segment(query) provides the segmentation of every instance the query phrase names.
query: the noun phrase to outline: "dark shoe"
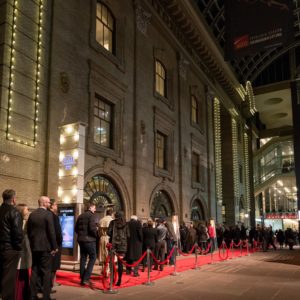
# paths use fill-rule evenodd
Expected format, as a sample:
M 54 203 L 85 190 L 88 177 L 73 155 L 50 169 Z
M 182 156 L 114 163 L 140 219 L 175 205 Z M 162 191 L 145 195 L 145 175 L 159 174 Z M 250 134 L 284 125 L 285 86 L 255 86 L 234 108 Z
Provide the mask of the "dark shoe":
M 52 288 L 50 294 L 53 294 L 57 292 L 56 290 Z
M 138 273 L 134 273 L 133 277 L 139 277 L 141 275 Z
M 126 268 L 126 275 L 130 275 L 131 274 L 131 270 L 127 270 Z
M 158 270 L 158 266 L 156 266 L 152 269 L 154 270 Z
M 145 272 L 145 267 L 143 265 L 142 270 L 142 272 Z
M 163 266 L 161 264 L 160 269 L 160 271 L 163 271 Z
M 116 286 L 120 286 L 121 285 L 121 281 L 117 281 Z
M 92 289 L 94 289 L 95 285 L 94 283 L 89 280 L 88 281 L 84 281 L 80 284 L 83 286 L 88 286 Z

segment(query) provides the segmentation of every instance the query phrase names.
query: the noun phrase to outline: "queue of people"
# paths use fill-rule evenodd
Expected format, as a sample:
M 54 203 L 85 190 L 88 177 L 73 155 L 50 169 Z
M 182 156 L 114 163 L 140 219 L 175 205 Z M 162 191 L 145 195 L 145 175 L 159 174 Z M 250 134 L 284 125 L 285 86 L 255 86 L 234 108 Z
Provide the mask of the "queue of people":
M 38 201 L 38 208 L 29 214 L 28 208 L 26 204 L 17 204 L 16 192 L 11 189 L 7 189 L 2 193 L 3 203 L 0 208 L 0 293 L 3 300 L 7 300 L 18 299 L 16 300 L 38 299 L 38 293 L 42 293 L 44 300 L 50 299 L 51 290 L 54 292 L 53 286 L 56 272 L 60 267 L 60 253 L 62 242 L 62 235 L 60 225 L 57 214 L 57 203 L 45 196 L 41 196 Z M 31 269 L 31 275 L 29 281 L 29 269 Z
M 90 277 L 97 255 L 96 251 L 97 247 L 96 242 L 98 237 L 99 241 L 98 254 L 99 262 L 103 269 L 103 276 L 108 276 L 109 269 L 104 270 L 104 265 L 108 254 L 107 245 L 110 244 L 117 256 L 117 265 L 118 279 L 115 285 L 120 286 L 122 282 L 123 267 L 123 262 L 126 261 L 126 274 L 136 277 L 140 276 L 139 271 L 139 265 L 132 267 L 128 266 L 134 264 L 148 248 L 153 251 L 160 262 L 164 261 L 166 256 L 171 252 L 173 247 L 177 242 L 177 237 L 174 230 L 173 224 L 164 219 L 158 219 L 155 226 L 152 219 L 148 219 L 146 223 L 142 224 L 135 214 L 131 216 L 129 221 L 126 221 L 123 211 L 116 211 L 113 218 L 111 208 L 106 210 L 106 216 L 97 223 L 97 218 L 94 213 L 96 208 L 94 203 L 87 203 L 87 211 L 79 216 L 75 226 L 75 230 L 80 248 L 80 271 L 81 285 L 88 285 L 93 287 Z M 174 265 L 174 255 L 170 255 L 169 263 Z M 151 271 L 154 264 L 154 269 L 158 269 L 158 264 L 151 261 Z M 146 258 L 142 262 L 142 271 L 144 271 L 146 266 Z M 163 270 L 163 265 L 160 265 L 160 270 Z

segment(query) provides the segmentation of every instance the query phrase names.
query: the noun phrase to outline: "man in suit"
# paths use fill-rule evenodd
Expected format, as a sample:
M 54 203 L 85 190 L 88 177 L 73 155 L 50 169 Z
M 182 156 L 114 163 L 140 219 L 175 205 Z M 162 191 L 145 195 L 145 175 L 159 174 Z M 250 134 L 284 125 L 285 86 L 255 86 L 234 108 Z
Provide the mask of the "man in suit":
M 29 218 L 27 228 L 32 254 L 32 271 L 30 283 L 31 297 L 32 300 L 37 299 L 38 284 L 42 281 L 43 300 L 50 300 L 51 282 L 51 269 L 53 257 L 57 251 L 57 244 L 54 223 L 52 213 L 48 209 L 50 206 L 50 199 L 45 196 L 41 196 L 39 200 L 38 199 L 39 208 L 32 212 Z
M 16 191 L 7 189 L 2 193 L 3 203 L 0 208 L 0 292 L 2 289 L 2 300 L 8 300 L 15 299 L 16 278 L 17 270 L 17 265 L 21 254 L 23 235 L 23 219 L 19 211 L 15 208 L 16 200 Z

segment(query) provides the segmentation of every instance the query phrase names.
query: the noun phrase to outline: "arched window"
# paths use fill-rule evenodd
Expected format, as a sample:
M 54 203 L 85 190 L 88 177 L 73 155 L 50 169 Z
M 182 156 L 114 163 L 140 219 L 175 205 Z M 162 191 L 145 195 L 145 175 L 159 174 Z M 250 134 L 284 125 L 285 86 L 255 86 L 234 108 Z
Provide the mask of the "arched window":
M 195 201 L 194 199 L 191 209 L 191 220 L 194 221 L 198 221 L 205 220 L 205 214 L 203 206 L 200 200 L 196 199 Z
M 105 49 L 114 54 L 115 50 L 114 40 L 115 32 L 115 20 L 112 14 L 108 8 L 107 6 L 100 2 L 97 2 L 96 26 L 96 38 L 97 42 L 105 48 Z
M 124 208 L 123 205 L 120 194 L 117 188 L 112 181 L 105 177 L 99 174 L 100 175 L 93 176 L 86 184 L 84 190 L 84 203 L 91 201 L 95 203 L 99 212 L 109 206 L 114 206 L 115 211 L 121 210 Z
M 161 62 L 157 60 L 155 62 L 155 91 L 160 95 L 166 98 L 167 97 L 166 78 L 166 72 L 165 68 Z
M 169 196 L 165 191 L 161 190 L 160 190 L 155 193 L 155 194 L 151 207 L 150 215 L 152 218 L 171 217 L 174 210 L 172 203 L 172 202 Z

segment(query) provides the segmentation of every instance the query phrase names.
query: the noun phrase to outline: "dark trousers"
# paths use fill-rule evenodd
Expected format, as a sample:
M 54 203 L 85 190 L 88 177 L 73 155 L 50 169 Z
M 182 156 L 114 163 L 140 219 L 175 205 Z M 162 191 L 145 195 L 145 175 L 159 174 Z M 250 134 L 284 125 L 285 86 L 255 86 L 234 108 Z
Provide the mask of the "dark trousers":
M 164 240 L 156 243 L 155 248 L 155 255 L 157 259 L 161 262 L 163 262 L 165 258 L 166 248 L 166 241 Z M 155 263 L 155 269 L 159 268 L 158 267 L 157 263 Z M 163 265 L 160 265 L 160 270 L 163 270 Z
M 173 240 L 167 239 L 167 254 L 168 256 L 171 251 L 174 245 L 174 244 Z M 175 251 L 174 251 L 169 260 L 169 264 L 172 265 L 174 265 L 175 259 Z
M 20 252 L 15 250 L 3 250 L 1 251 L 0 252 L 0 274 L 2 298 L 2 300 L 10 300 L 15 299 L 16 280 L 17 272 L 17 267 L 20 256 Z
M 16 300 L 28 300 L 30 299 L 29 284 L 29 270 L 27 269 L 21 269 L 17 271 L 17 275 L 16 294 Z
M 42 284 L 42 291 L 44 300 L 50 300 L 51 282 L 51 269 L 52 255 L 47 251 L 32 251 L 32 270 L 30 282 L 31 299 L 37 299 L 37 293 L 41 282 Z
M 81 282 L 87 282 L 90 278 L 96 259 L 96 242 L 79 242 L 80 248 L 80 274 Z M 87 258 L 89 258 L 89 260 L 87 265 L 86 267 Z

